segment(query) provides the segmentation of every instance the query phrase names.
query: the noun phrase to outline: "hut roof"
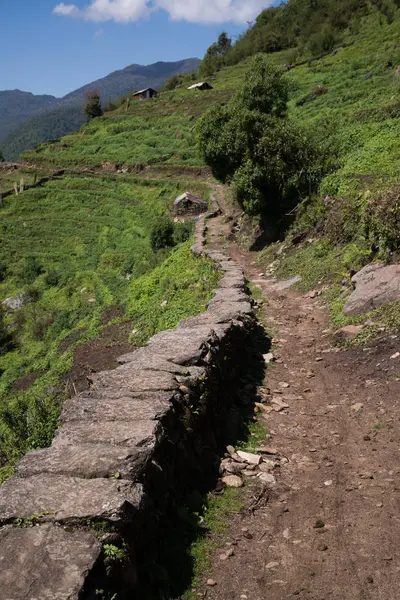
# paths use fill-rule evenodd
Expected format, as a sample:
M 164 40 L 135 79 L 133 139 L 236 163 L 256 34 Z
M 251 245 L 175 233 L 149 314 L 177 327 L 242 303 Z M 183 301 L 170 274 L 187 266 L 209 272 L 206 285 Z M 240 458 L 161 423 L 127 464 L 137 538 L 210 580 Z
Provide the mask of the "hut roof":
M 150 87 L 146 88 L 145 88 L 134 93 L 133 96 L 139 95 L 147 91 L 157 92 L 158 91 L 153 88 Z
M 188 87 L 189 90 L 194 89 L 199 89 L 203 88 L 212 89 L 212 86 L 207 82 L 198 82 Z
M 176 206 L 184 202 L 188 202 L 192 204 L 196 204 L 203 205 L 207 204 L 203 198 L 199 196 L 192 194 L 189 192 L 184 192 L 184 193 L 175 199 L 174 204 Z

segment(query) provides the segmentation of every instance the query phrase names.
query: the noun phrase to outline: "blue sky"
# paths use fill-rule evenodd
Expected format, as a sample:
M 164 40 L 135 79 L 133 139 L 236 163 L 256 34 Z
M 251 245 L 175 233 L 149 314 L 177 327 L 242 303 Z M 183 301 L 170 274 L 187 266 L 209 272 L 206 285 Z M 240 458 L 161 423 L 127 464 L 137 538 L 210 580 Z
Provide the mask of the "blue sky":
M 73 3 L 59 3 L 55 0 L 0 0 L 0 15 L 2 50 L 0 57 L 0 90 L 19 89 L 37 94 L 49 94 L 61 96 L 83 85 L 133 63 L 148 64 L 161 60 L 172 61 L 192 57 L 202 57 L 207 48 L 223 29 L 235 38 L 247 27 L 246 22 L 254 18 L 269 1 L 263 0 L 77 0 Z

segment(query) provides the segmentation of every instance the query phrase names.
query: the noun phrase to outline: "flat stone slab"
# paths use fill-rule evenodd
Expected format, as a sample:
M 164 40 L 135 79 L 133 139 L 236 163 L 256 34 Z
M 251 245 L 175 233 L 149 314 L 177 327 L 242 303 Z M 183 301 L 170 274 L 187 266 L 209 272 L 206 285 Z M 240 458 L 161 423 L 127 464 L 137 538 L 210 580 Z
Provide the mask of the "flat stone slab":
M 6 523 L 21 518 L 27 518 L 33 515 L 40 515 L 42 521 L 52 521 L 73 522 L 94 518 L 107 519 L 115 521 L 124 520 L 126 514 L 131 514 L 140 507 L 143 497 L 142 486 L 125 480 L 109 479 L 84 479 L 59 475 L 52 475 L 42 474 L 24 478 L 15 476 L 4 483 L 0 490 L 0 522 Z
M 69 399 L 65 404 L 62 415 L 61 422 L 80 420 L 103 421 L 135 421 L 160 419 L 167 413 L 171 406 L 171 393 L 164 394 L 164 398 L 159 398 L 163 394 L 156 393 L 152 397 L 152 393 L 145 393 L 140 397 L 130 397 L 132 396 L 118 398 L 96 397 L 95 393 L 92 395 L 82 394 Z
M 171 373 L 160 371 L 139 370 L 134 367 L 134 363 L 128 363 L 128 365 L 121 366 L 112 371 L 105 371 L 94 374 L 91 377 L 92 384 L 95 390 L 99 387 L 106 388 L 121 388 L 133 391 L 146 391 L 169 390 L 176 389 L 177 385 L 175 378 Z
M 78 444 L 72 446 L 64 445 L 32 451 L 25 455 L 18 465 L 17 470 L 17 476 L 24 477 L 41 474 L 65 475 L 70 477 L 89 478 L 103 478 L 114 477 L 118 472 L 122 479 L 133 480 L 138 480 L 151 455 L 151 449 L 147 448 L 132 449 L 119 446 L 114 446 L 107 444 Z
M 161 354 L 168 360 L 180 365 L 191 365 L 200 363 L 208 351 L 207 342 L 217 337 L 219 339 L 224 336 L 227 330 L 225 325 L 218 325 L 210 327 L 205 325 L 188 330 L 182 329 L 170 330 L 162 332 L 154 336 L 149 342 L 148 347 L 154 350 L 157 354 Z
M 237 288 L 220 288 L 214 296 L 214 298 L 209 302 L 208 307 L 211 307 L 216 304 L 228 302 L 241 302 L 248 303 L 249 299 L 248 295 L 244 293 L 244 292 Z
M 400 299 L 400 264 L 395 264 L 386 266 L 376 262 L 365 267 L 353 276 L 352 281 L 356 286 L 354 291 L 349 297 L 343 309 L 344 314 L 350 316 L 360 315 L 368 312 L 384 304 Z
M 229 274 L 224 275 L 220 281 L 219 285 L 220 289 L 227 288 L 231 289 L 236 288 L 240 290 L 244 290 L 245 286 L 245 282 L 243 276 L 239 274 L 236 275 L 227 273 Z M 248 296 L 247 299 L 248 301 Z
M 250 302 L 225 302 L 221 303 L 211 304 L 208 312 L 218 324 L 226 324 L 236 320 L 240 320 L 244 317 L 253 314 L 253 309 Z
M 118 357 L 117 361 L 126 368 L 129 363 L 134 363 L 135 368 L 138 368 L 142 370 L 161 371 L 177 375 L 190 371 L 193 367 L 185 367 L 170 361 L 166 360 L 164 356 L 161 356 L 155 353 L 153 348 L 146 346 L 137 349 L 133 352 Z
M 101 545 L 91 533 L 82 531 L 66 532 L 63 528 L 56 525 L 44 524 L 36 527 L 22 528 L 5 527 L 0 532 L 0 600 L 78 600 L 86 578 L 93 567 L 101 552 Z
M 114 421 L 94 422 L 82 420 L 84 421 L 69 421 L 62 426 L 57 432 L 53 442 L 53 446 L 84 444 L 100 444 L 123 445 L 131 448 L 142 447 L 154 444 L 159 426 L 158 422 L 153 420 L 135 421 Z

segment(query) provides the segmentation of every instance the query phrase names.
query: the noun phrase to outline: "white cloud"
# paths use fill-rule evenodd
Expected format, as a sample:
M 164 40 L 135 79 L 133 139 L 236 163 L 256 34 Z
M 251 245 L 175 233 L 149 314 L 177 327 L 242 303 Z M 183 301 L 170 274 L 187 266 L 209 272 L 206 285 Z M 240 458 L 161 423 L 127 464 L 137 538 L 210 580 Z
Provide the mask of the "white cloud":
M 167 11 L 172 19 L 177 20 L 183 20 L 195 23 L 221 23 L 229 21 L 239 23 L 244 23 L 255 18 L 263 8 L 272 3 L 272 0 L 231 0 L 157 0 L 158 7 Z
M 62 16 L 67 16 L 71 17 L 80 15 L 80 11 L 79 10 L 75 5 L 71 4 L 67 5 L 62 2 L 55 7 L 53 11 L 56 14 Z
M 57 15 L 73 17 L 80 17 L 91 21 L 100 22 L 112 20 L 118 22 L 130 22 L 137 21 L 155 11 L 160 9 L 166 11 L 172 20 L 182 20 L 194 23 L 216 24 L 226 22 L 244 23 L 255 18 L 260 11 L 271 4 L 273 0 L 91 0 L 90 4 L 82 9 L 72 4 L 58 4 L 53 11 Z
M 102 36 L 104 32 L 104 30 L 103 29 L 100 29 L 96 30 L 94 34 L 94 38 L 96 38 L 96 39 Z

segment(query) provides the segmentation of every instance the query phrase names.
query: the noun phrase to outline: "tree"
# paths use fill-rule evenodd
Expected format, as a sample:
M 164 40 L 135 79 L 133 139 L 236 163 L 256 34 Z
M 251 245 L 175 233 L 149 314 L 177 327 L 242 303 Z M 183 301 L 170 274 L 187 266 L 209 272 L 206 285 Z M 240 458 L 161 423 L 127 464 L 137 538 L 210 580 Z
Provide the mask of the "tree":
M 265 114 L 271 114 L 278 117 L 283 117 L 286 113 L 288 97 L 288 82 L 283 76 L 282 69 L 272 65 L 266 57 L 262 55 L 257 55 L 252 60 L 251 65 L 244 77 L 244 83 L 242 87 L 238 92 L 237 97 L 239 104 L 250 110 L 257 110 Z
M 213 107 L 203 115 L 199 123 L 199 145 L 205 161 L 212 169 L 214 176 L 221 181 L 232 184 L 238 201 L 246 212 L 276 222 L 302 198 L 316 187 L 322 174 L 324 162 L 321 150 L 317 161 L 317 151 L 311 137 L 287 118 L 288 85 L 281 70 L 269 63 L 267 57 L 259 55 L 252 60 L 242 86 L 228 105 Z
M 210 76 L 220 69 L 225 63 L 224 58 L 226 54 L 230 49 L 232 45 L 232 40 L 228 37 L 226 32 L 222 32 L 219 36 L 217 42 L 214 43 L 208 48 L 205 56 L 199 67 L 199 74 L 203 76 Z
M 5 162 L 5 159 L 3 154 L 0 148 L 0 163 L 3 162 Z
M 89 90 L 86 94 L 86 102 L 84 105 L 84 111 L 88 121 L 94 118 L 99 117 L 103 115 L 103 110 L 101 104 L 100 96 L 97 90 Z

